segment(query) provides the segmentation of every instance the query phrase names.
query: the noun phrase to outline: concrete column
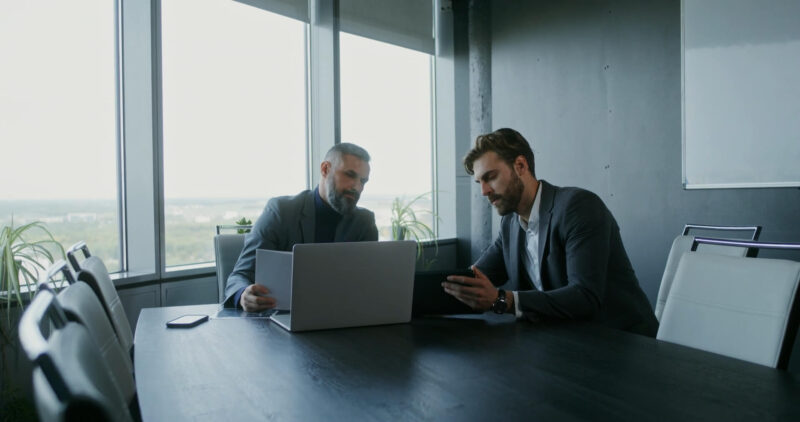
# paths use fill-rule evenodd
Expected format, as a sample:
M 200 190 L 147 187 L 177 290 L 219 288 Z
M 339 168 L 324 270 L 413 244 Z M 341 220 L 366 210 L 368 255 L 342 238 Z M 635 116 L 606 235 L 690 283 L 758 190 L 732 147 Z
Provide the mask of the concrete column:
M 491 64 L 491 5 L 489 0 L 469 0 L 468 23 L 469 67 L 470 136 L 470 146 L 478 135 L 492 131 Z M 471 256 L 473 263 L 489 245 L 492 239 L 492 211 L 491 206 L 483 196 L 479 185 L 472 183 L 471 196 Z

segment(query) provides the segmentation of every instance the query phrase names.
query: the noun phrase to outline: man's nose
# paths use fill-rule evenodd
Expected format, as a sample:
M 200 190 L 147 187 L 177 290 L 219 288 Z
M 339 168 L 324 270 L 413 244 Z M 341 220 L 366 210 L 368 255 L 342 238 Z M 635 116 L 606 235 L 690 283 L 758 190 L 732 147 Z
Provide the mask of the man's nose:
M 481 182 L 481 188 L 482 194 L 483 196 L 487 196 L 492 193 L 492 190 L 490 186 L 485 182 Z

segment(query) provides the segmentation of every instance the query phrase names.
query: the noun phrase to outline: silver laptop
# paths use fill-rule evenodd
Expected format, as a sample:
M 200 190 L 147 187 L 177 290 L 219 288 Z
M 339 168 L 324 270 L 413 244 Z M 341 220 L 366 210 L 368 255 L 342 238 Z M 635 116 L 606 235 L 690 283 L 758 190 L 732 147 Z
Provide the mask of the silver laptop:
M 290 312 L 273 314 L 271 319 L 289 331 L 300 331 L 409 322 L 411 318 L 416 251 L 416 244 L 412 241 L 388 241 L 384 242 L 360 242 L 309 244 L 294 245 L 291 262 Z

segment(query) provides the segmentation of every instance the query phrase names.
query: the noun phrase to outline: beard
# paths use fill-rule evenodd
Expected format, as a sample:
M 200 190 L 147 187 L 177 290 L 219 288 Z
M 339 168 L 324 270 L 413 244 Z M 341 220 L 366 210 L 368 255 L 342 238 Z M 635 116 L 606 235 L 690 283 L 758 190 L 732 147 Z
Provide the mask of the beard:
M 505 193 L 501 195 L 497 194 L 490 194 L 488 197 L 490 204 L 496 200 L 498 200 L 495 206 L 499 215 L 504 216 L 517 210 L 524 190 L 524 186 L 519 176 L 512 172 L 512 179 L 507 188 Z
M 337 213 L 344 215 L 353 212 L 360 197 L 360 193 L 355 190 L 347 190 L 339 192 L 333 177 L 332 176 L 326 179 L 327 199 L 329 204 Z M 347 194 L 353 195 L 354 199 L 344 196 Z

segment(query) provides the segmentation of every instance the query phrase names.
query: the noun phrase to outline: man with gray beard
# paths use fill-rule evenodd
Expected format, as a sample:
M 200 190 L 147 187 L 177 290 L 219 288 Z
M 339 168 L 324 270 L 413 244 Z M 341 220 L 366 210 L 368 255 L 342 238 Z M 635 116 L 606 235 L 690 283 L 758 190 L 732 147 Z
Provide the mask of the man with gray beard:
M 294 196 L 277 197 L 270 200 L 250 233 L 246 234 L 244 247 L 226 284 L 224 306 L 237 307 L 249 312 L 258 312 L 275 307 L 275 300 L 265 286 L 254 283 L 256 249 L 268 249 L 282 251 L 291 251 L 294 245 L 300 243 L 316 243 L 362 241 L 377 241 L 378 235 L 374 214 L 370 211 L 356 206 L 370 173 L 370 157 L 366 150 L 354 144 L 342 143 L 336 145 L 329 150 L 320 166 L 321 178 L 319 185 L 313 190 L 306 190 Z

